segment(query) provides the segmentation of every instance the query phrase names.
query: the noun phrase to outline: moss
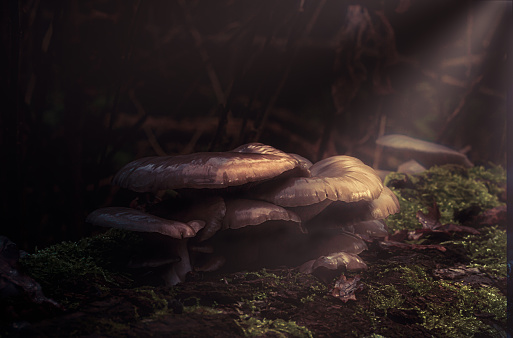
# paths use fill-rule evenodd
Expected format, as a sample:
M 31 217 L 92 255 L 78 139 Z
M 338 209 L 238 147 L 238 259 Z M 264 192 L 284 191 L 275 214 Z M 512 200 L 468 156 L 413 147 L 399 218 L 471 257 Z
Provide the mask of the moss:
M 168 305 L 168 301 L 164 298 L 156 293 L 152 287 L 141 287 L 132 290 L 137 293 L 138 293 L 143 300 L 148 300 L 152 307 L 152 316 L 157 316 L 161 314 L 165 314 L 169 312 Z M 139 315 L 135 316 L 139 318 Z M 137 310 L 136 313 L 137 315 Z
M 293 336 L 294 337 L 313 337 L 312 333 L 305 327 L 297 325 L 294 321 L 287 321 L 280 319 L 271 320 L 267 319 L 259 319 L 245 315 L 242 315 L 238 323 L 243 330 L 245 335 L 249 337 L 258 337 L 270 335 L 270 336 L 283 337 Z
M 459 283 L 450 283 L 441 281 L 437 282 L 433 285 L 451 292 L 453 296 L 448 301 L 429 303 L 426 309 L 419 311 L 423 319 L 423 325 L 428 329 L 434 329 L 443 333 L 444 336 L 451 337 L 469 337 L 479 334 L 485 334 L 489 336 L 495 336 L 500 335 L 496 328 L 487 325 L 474 315 L 480 313 L 493 314 L 496 321 L 505 322 L 506 316 L 506 299 L 496 288 L 490 287 L 483 287 L 479 289 L 474 289 L 467 285 L 463 285 Z
M 400 266 L 380 265 L 375 267 L 375 274 L 379 277 L 376 285 L 368 285 L 369 291 L 367 296 L 369 307 L 365 308 L 359 305 L 356 306 L 356 314 L 367 317 L 371 326 L 376 332 L 386 334 L 386 332 L 380 332 L 381 324 L 386 317 L 388 310 L 392 308 L 413 311 L 417 314 L 421 325 L 438 336 L 448 337 L 497 336 L 501 335 L 499 326 L 489 325 L 489 321 L 485 323 L 477 315 L 481 314 L 492 315 L 494 322 L 505 325 L 506 317 L 506 298 L 497 288 L 484 286 L 477 288 L 457 282 L 441 280 L 434 280 L 423 267 L 416 265 Z M 379 279 L 384 277 L 388 280 L 399 279 L 394 285 L 383 285 L 379 283 Z
M 195 305 L 193 306 L 185 306 L 183 310 L 184 313 L 195 313 L 205 315 L 214 315 L 224 313 L 221 310 L 206 306 L 199 305 Z
M 505 322 L 506 317 L 506 297 L 501 294 L 499 290 L 493 287 L 483 287 L 476 290 L 470 286 L 441 280 L 434 281 L 429 277 L 424 269 L 418 266 L 397 268 L 402 271 L 402 277 L 412 292 L 417 293 L 421 296 L 433 299 L 426 303 L 426 309 L 416 308 L 423 321 L 422 325 L 428 329 L 442 332 L 443 336 L 451 337 L 472 336 L 477 333 L 484 332 L 490 335 L 497 334 L 496 330 L 482 322 L 475 314 L 482 313 L 489 313 L 495 315 L 494 319 L 500 322 Z
M 499 196 L 504 193 L 506 178 L 505 170 L 500 167 L 495 167 L 488 169 L 481 167 L 475 167 L 468 169 L 453 165 L 435 166 L 424 172 L 416 175 L 411 175 L 399 173 L 390 173 L 385 180 L 385 184 L 391 188 L 398 198 L 401 208 L 401 213 L 390 216 L 387 220 L 387 224 L 392 231 L 400 229 L 413 229 L 421 226 L 416 218 L 417 211 L 421 210 L 426 213 L 429 206 L 436 202 L 440 210 L 442 224 L 451 223 L 458 223 L 454 216 L 455 212 L 461 211 L 471 207 L 479 207 L 484 210 L 503 205 L 499 200 Z
M 507 237 L 506 230 L 500 229 L 496 226 L 480 228 L 481 235 L 466 235 L 463 239 L 459 240 L 445 242 L 441 244 L 452 244 L 461 245 L 466 249 L 471 260 L 469 267 L 476 267 L 488 273 L 493 276 L 500 277 L 506 277 L 507 271 L 506 263 L 507 261 Z
M 403 298 L 397 289 L 392 285 L 382 285 L 380 286 L 369 286 L 369 291 L 368 295 L 369 299 L 369 305 L 371 309 L 376 309 L 384 312 L 385 316 L 386 316 L 389 309 L 400 308 L 404 302 Z
M 99 334 L 104 335 L 111 337 L 126 337 L 126 333 L 130 329 L 129 325 L 121 323 L 108 319 L 98 319 L 95 323 L 94 321 L 95 328 L 94 332 Z
M 120 260 L 126 259 L 130 247 L 135 247 L 139 240 L 134 233 L 112 229 L 100 235 L 83 239 L 77 242 L 64 242 L 35 252 L 21 259 L 20 263 L 26 272 L 41 284 L 45 293 L 49 296 L 65 302 L 60 296 L 62 290 L 70 289 L 71 286 L 89 281 L 100 290 L 108 290 L 107 285 L 115 285 L 122 275 L 113 268 L 118 264 Z M 122 280 L 129 281 L 128 276 L 123 276 Z

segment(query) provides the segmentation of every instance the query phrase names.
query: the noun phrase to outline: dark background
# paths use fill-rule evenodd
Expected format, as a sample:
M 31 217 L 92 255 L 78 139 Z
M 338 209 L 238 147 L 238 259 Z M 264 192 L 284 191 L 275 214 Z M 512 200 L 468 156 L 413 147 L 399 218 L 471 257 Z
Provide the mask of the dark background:
M 378 164 L 375 140 L 382 134 L 399 133 L 440 143 L 465 152 L 474 163 L 506 164 L 506 98 L 509 70 L 506 57 L 511 39 L 511 6 L 505 1 L 389 1 L 283 0 L 278 1 L 214 0 L 191 1 L 155 0 L 33 0 L 17 1 L 2 1 L 2 92 L 5 96 L 1 117 L 1 232 L 30 251 L 63 240 L 75 240 L 92 232 L 84 220 L 89 211 L 101 206 L 128 202 L 109 183 L 113 174 L 124 164 L 142 156 L 228 150 L 247 142 L 263 142 L 289 152 L 298 153 L 314 161 L 336 154 L 354 155 L 373 166 L 391 170 L 396 163 L 384 157 Z

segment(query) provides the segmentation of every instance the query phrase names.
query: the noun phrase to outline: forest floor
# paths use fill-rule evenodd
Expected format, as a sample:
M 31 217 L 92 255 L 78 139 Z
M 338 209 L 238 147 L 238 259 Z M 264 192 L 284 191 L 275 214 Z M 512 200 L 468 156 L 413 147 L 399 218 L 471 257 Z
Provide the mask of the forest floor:
M 25 297 L 25 302 L 9 302 L 2 309 L 0 336 L 25 337 L 57 337 L 80 336 L 103 337 L 148 337 L 152 336 L 201 337 L 261 336 L 266 337 L 500 337 L 506 337 L 506 288 L 505 265 L 506 231 L 505 206 L 498 206 L 463 224 L 470 225 L 479 232 L 470 234 L 463 231 L 438 231 L 425 233 L 421 239 L 396 242 L 376 241 L 361 256 L 368 266 L 366 271 L 333 276 L 307 275 L 288 267 L 226 273 L 192 273 L 186 281 L 173 287 L 148 286 L 143 279 L 117 272 L 112 274 L 95 268 L 84 254 L 83 247 L 102 256 L 97 239 L 90 240 L 85 244 L 63 244 L 60 248 L 38 253 L 46 266 L 40 271 L 28 262 L 25 267 L 41 284 L 46 296 L 62 304 L 61 310 L 49 304 L 39 305 Z M 52 270 L 63 256 L 71 272 L 63 274 Z M 104 235 L 109 248 L 122 242 Z M 70 250 L 78 252 L 76 261 Z

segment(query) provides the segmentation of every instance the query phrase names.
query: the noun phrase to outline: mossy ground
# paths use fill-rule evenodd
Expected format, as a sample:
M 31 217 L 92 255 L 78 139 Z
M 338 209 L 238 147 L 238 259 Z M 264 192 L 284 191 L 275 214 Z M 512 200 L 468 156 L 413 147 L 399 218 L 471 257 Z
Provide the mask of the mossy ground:
M 360 274 L 362 287 L 356 294 L 356 301 L 344 302 L 328 294 L 332 283 L 324 284 L 313 276 L 301 274 L 290 268 L 216 274 L 192 274 L 186 282 L 171 288 L 148 286 L 141 277 L 124 268 L 128 256 L 140 247 L 138 237 L 126 232 L 113 231 L 75 243 L 63 243 L 28 256 L 22 262 L 26 271 L 40 282 L 46 295 L 65 305 L 66 311 L 31 317 L 30 324 L 17 319 L 15 323 L 4 321 L 1 333 L 14 336 L 52 336 L 95 335 L 119 337 L 172 336 L 184 337 L 189 336 L 225 337 L 238 336 L 301 337 L 343 336 L 354 337 L 501 337 L 505 335 L 506 300 L 505 293 L 505 256 L 506 232 L 503 224 L 479 224 L 480 235 L 457 234 L 425 237 L 423 243 L 444 245 L 447 250 L 382 249 L 373 245 L 361 255 L 370 268 Z M 394 229 L 420 227 L 414 216 L 417 210 L 426 208 L 436 201 L 442 212 L 442 223 L 452 222 L 469 224 L 460 215 L 463 210 L 473 209 L 486 210 L 500 205 L 504 173 L 498 168 L 487 170 L 480 168 L 465 169 L 444 167 L 434 169 L 417 177 L 393 174 L 388 181 L 401 200 L 403 213 L 393 217 L 390 223 Z M 434 178 L 442 179 L 444 183 L 433 183 Z M 454 184 L 447 183 L 449 177 Z

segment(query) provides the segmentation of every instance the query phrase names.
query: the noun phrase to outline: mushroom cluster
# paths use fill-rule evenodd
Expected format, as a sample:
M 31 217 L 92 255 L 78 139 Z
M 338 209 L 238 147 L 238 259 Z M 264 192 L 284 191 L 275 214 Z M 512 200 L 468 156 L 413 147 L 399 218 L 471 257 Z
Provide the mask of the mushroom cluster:
M 171 254 L 157 264 L 167 266 L 164 278 L 167 286 L 183 282 L 187 273 L 194 271 L 275 266 L 279 265 L 300 266 L 301 272 L 312 273 L 321 268 L 335 270 L 357 270 L 366 268 L 365 264 L 357 255 L 367 248 L 366 241 L 388 235 L 383 219 L 399 210 L 399 204 L 394 194 L 384 186 L 375 171 L 356 158 L 348 156 L 334 156 L 313 164 L 299 155 L 287 153 L 261 143 L 250 143 L 227 152 L 207 152 L 175 156 L 146 157 L 129 163 L 114 176 L 113 183 L 127 189 L 141 193 L 157 193 L 163 190 L 174 190 L 180 196 L 147 206 L 143 211 L 136 208 L 111 207 L 94 210 L 87 218 L 87 222 L 96 225 L 157 234 L 166 238 L 165 248 Z

